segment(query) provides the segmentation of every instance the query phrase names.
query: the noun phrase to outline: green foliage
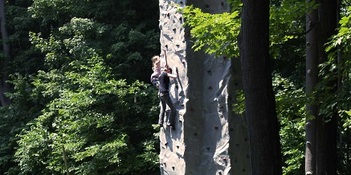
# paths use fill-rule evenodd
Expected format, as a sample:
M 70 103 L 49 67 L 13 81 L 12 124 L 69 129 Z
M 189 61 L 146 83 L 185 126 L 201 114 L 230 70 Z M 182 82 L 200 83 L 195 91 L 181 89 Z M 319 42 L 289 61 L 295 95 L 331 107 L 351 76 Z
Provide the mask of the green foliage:
M 35 72 L 39 69 L 43 69 L 42 64 L 41 54 L 33 48 L 31 44 L 28 39 L 28 31 L 38 31 L 38 21 L 32 19 L 27 11 L 27 7 L 30 5 L 31 1 L 25 0 L 20 0 L 18 1 L 6 1 L 5 5 L 6 15 L 6 26 L 8 30 L 9 36 L 8 42 L 11 47 L 11 60 L 8 65 L 8 69 L 9 73 L 13 74 L 17 74 L 19 73 L 23 75 L 33 74 Z
M 276 73 L 273 84 L 276 94 L 277 113 L 281 124 L 281 132 L 280 130 L 284 166 L 283 168 L 284 174 L 303 174 L 304 140 L 305 106 L 306 100 L 302 86 L 301 75 L 299 76 L 303 67 L 300 61 L 304 61 L 304 50 L 300 48 L 304 46 L 304 35 L 305 25 L 304 20 L 306 12 L 318 6 L 313 1 L 307 4 L 305 1 L 289 0 L 282 1 L 273 1 L 270 10 L 270 53 L 272 57 L 276 59 L 275 62 L 277 72 L 281 71 L 281 75 Z M 206 53 L 213 54 L 217 56 L 224 55 L 232 58 L 239 57 L 238 44 L 238 37 L 240 29 L 240 15 L 241 2 L 233 0 L 229 2 L 233 5 L 231 13 L 214 14 L 204 13 L 200 9 L 189 6 L 182 10 L 185 17 L 185 25 L 190 27 L 190 31 L 194 44 L 192 47 L 196 50 L 202 50 Z M 235 112 L 239 114 L 243 114 L 245 109 L 243 92 L 238 91 L 236 102 L 234 105 Z
M 324 78 L 319 83 L 317 87 L 318 93 L 321 93 L 319 101 L 322 107 L 321 114 L 327 116 L 334 112 L 337 108 L 337 112 L 341 117 L 341 122 L 343 125 L 343 130 L 347 130 L 350 126 L 351 122 L 349 122 L 350 118 L 347 111 L 351 110 L 350 96 L 351 96 L 349 87 L 351 82 L 350 77 L 351 73 L 350 72 L 351 63 L 349 59 L 346 58 L 350 56 L 350 42 L 351 34 L 349 31 L 351 27 L 351 19 L 350 11 L 351 13 L 351 8 L 347 2 L 342 1 L 343 5 L 347 5 L 341 9 L 341 18 L 339 22 L 340 26 L 339 26 L 337 34 L 330 38 L 329 42 L 326 43 L 326 49 L 325 49 L 328 54 L 328 60 L 320 65 L 320 72 L 319 76 Z M 333 97 L 330 94 L 330 92 L 335 92 Z
M 8 94 L 13 102 L 10 106 L 0 108 L 1 129 L 0 146 L 0 174 L 63 174 L 68 171 L 78 174 L 150 174 L 155 172 L 158 164 L 157 149 L 158 143 L 153 134 L 154 130 L 151 125 L 155 120 L 158 99 L 155 90 L 141 81 L 149 81 L 148 70 L 151 74 L 150 57 L 158 52 L 159 46 L 158 32 L 158 14 L 149 12 L 158 10 L 157 2 L 152 0 L 138 1 L 123 0 L 119 1 L 110 0 L 100 1 L 63 1 L 59 0 L 49 1 L 36 0 L 32 1 L 20 0 L 18 1 L 6 1 L 6 7 L 7 23 L 10 35 L 10 41 L 13 58 L 8 69 L 11 74 L 11 82 L 15 90 Z M 113 49 L 116 44 L 122 49 Z
M 99 174 L 99 172 L 105 174 L 124 174 L 132 172 L 138 172 L 148 168 L 156 162 L 157 158 L 150 148 L 151 145 L 146 143 L 155 143 L 151 140 L 143 140 L 148 137 L 141 137 L 143 131 L 148 129 L 148 126 L 141 120 L 139 115 L 143 115 L 141 107 L 147 95 L 145 85 L 136 82 L 134 85 L 128 85 L 123 81 L 96 82 L 96 80 L 90 79 L 93 82 L 103 86 L 76 92 L 67 89 L 60 92 L 60 97 L 52 101 L 47 107 L 41 116 L 32 124 L 29 130 L 20 135 L 19 148 L 16 153 L 16 157 L 20 163 L 22 173 L 49 174 L 63 174 L 67 172 L 78 174 Z M 144 159 L 135 159 L 135 157 L 146 158 Z M 84 83 L 81 86 L 89 86 Z M 109 106 L 104 106 L 109 102 Z M 142 156 L 146 154 L 150 156 Z
M 284 0 L 277 3 L 273 3 L 270 7 L 270 51 L 272 58 L 276 58 L 283 55 L 279 54 L 282 45 L 286 42 L 293 39 L 297 39 L 300 37 L 304 38 L 305 30 L 304 18 L 307 11 L 312 8 L 317 8 L 313 0 L 307 5 L 305 1 L 293 0 Z
M 16 93 L 8 94 L 12 102 L 11 105 L 4 107 L 0 108 L 0 120 L 2 121 L 0 127 L 0 162 L 1 168 L 0 170 L 1 174 L 17 175 L 20 171 L 18 167 L 14 166 L 16 165 L 13 155 L 17 147 L 17 143 L 18 139 L 16 136 L 20 133 L 21 129 L 25 127 L 26 123 L 30 122 L 33 118 L 37 117 L 40 111 L 41 104 L 39 100 L 35 103 L 31 100 L 31 93 L 30 89 L 31 85 L 28 83 L 29 77 L 24 77 L 20 75 L 13 75 L 12 79 L 16 79 L 11 82 L 14 86 Z
M 227 0 L 228 4 L 230 4 L 230 6 L 233 12 L 234 11 L 240 11 L 240 9 L 241 9 L 243 4 L 241 0 Z
M 330 122 L 331 116 L 338 115 L 338 136 L 339 140 L 338 145 L 338 157 L 339 161 L 338 168 L 341 174 L 346 174 L 350 168 L 349 159 L 345 154 L 345 153 L 349 152 L 348 146 L 350 129 L 351 127 L 351 117 L 350 113 L 351 105 L 351 91 L 350 87 L 351 83 L 350 75 L 351 62 L 349 59 L 345 59 L 350 56 L 350 51 L 347 45 L 348 41 L 342 41 L 339 46 L 336 42 L 334 46 L 331 41 L 328 45 L 329 56 L 327 61 L 319 66 L 320 71 L 319 76 L 322 77 L 316 87 L 316 90 L 318 94 L 318 103 L 320 107 L 319 114 L 324 117 L 326 122 Z M 332 40 L 343 34 L 338 33 Z
M 338 33 L 332 37 L 328 43 L 325 45 L 327 45 L 326 50 L 328 52 L 334 49 L 342 49 L 344 53 L 345 52 L 349 52 L 351 43 L 350 44 L 351 33 L 349 29 L 351 28 L 351 6 L 350 6 L 346 8 L 345 7 L 346 11 L 342 14 L 344 14 L 340 20 L 339 23 L 340 27 L 339 25 Z
M 201 9 L 190 6 L 186 6 L 182 11 L 185 18 L 185 25 L 190 27 L 190 33 L 192 37 L 194 45 L 192 46 L 195 51 L 202 50 L 209 54 L 213 54 L 217 56 L 222 55 L 228 56 L 232 58 L 239 56 L 238 37 L 240 30 L 240 13 L 242 5 L 240 1 L 233 0 L 229 2 L 232 6 L 232 13 L 211 14 L 202 12 Z M 278 3 L 273 3 L 270 8 L 270 52 L 273 58 L 281 56 L 278 52 L 282 44 L 292 39 L 296 39 L 304 36 L 304 18 L 307 11 L 317 7 L 317 4 L 313 1 L 307 4 L 303 1 L 293 0 L 285 0 Z
M 303 174 L 304 172 L 303 166 L 304 162 L 304 151 L 305 147 L 304 143 L 305 137 L 304 131 L 305 127 L 305 109 L 306 97 L 302 88 L 296 85 L 287 78 L 282 77 L 278 74 L 274 74 L 273 80 L 274 92 L 275 90 L 276 107 L 277 113 L 281 128 L 279 133 L 281 138 L 283 166 L 283 174 L 296 175 Z M 236 94 L 236 102 L 233 107 L 236 113 L 240 115 L 244 114 L 245 109 L 244 96 L 242 91 L 238 91 Z
M 234 112 L 238 115 L 244 115 L 245 111 L 245 98 L 243 90 L 237 90 L 235 94 L 236 99 L 234 105 L 233 103 L 233 108 Z
M 192 47 L 196 52 L 202 49 L 209 54 L 213 54 L 218 56 L 222 55 L 227 56 L 231 58 L 238 57 L 239 53 L 237 38 L 239 34 L 240 28 L 240 21 L 239 12 L 235 11 L 230 13 L 212 14 L 202 12 L 199 8 L 195 8 L 192 6 L 186 6 L 182 11 L 185 18 L 185 25 L 189 26 L 191 35 L 194 41 L 194 45 Z
M 276 93 L 276 107 L 277 113 L 281 126 L 280 134 L 281 140 L 283 160 L 284 161 L 283 168 L 283 174 L 296 175 L 303 174 L 304 172 L 303 166 L 304 160 L 304 142 L 305 138 L 304 134 L 305 118 L 305 108 L 306 98 L 303 89 L 296 85 L 288 79 L 282 77 L 278 74 L 275 74 L 273 82 L 274 89 Z
M 34 19 L 41 21 L 40 24 L 51 29 L 53 31 L 41 30 L 40 32 L 42 37 L 46 38 L 64 29 L 62 27 L 74 19 L 83 18 L 89 19 L 95 23 L 94 25 L 100 25 L 100 30 L 94 30 L 89 35 L 85 33 L 92 40 L 85 41 L 95 45 L 93 47 L 104 55 L 108 55 L 103 61 L 109 65 L 113 71 L 113 76 L 117 79 L 121 78 L 133 81 L 138 80 L 149 81 L 149 74 L 145 74 L 145 70 L 151 72 L 151 66 L 150 59 L 155 53 L 159 52 L 159 39 L 158 24 L 158 13 L 151 13 L 159 11 L 157 1 L 151 0 L 146 0 L 141 2 L 137 0 L 121 0 L 87 1 L 89 0 L 77 1 L 72 0 L 64 1 L 60 0 L 50 1 L 35 0 L 29 10 Z M 80 31 L 72 28 L 70 32 Z M 90 26 L 94 28 L 99 26 Z
M 305 146 L 304 142 L 305 138 L 304 132 L 305 128 L 305 121 L 303 117 L 293 120 L 289 119 L 289 117 L 283 116 L 280 119 L 281 127 L 280 134 L 282 147 L 283 161 L 284 161 L 283 168 L 283 174 L 290 175 L 299 175 L 304 173 L 304 156 Z
M 105 65 L 103 57 L 90 45 L 91 33 L 102 33 L 101 25 L 87 19 L 73 18 L 70 23 L 60 28 L 61 35 L 53 35 L 46 39 L 37 34 L 31 33 L 31 40 L 37 48 L 46 54 L 45 60 L 49 70 L 38 72 L 37 76 L 33 78 L 33 99 L 45 98 L 49 100 L 38 118 L 20 135 L 19 146 L 16 152 L 16 158 L 19 163 L 22 174 L 90 174 L 137 174 L 155 169 L 158 158 L 154 148 L 156 142 L 151 133 L 146 131 L 152 131 L 151 121 L 152 112 L 146 113 L 154 104 L 150 102 L 151 90 L 149 86 L 139 81 L 130 84 L 123 80 L 115 80 L 111 75 L 111 70 Z

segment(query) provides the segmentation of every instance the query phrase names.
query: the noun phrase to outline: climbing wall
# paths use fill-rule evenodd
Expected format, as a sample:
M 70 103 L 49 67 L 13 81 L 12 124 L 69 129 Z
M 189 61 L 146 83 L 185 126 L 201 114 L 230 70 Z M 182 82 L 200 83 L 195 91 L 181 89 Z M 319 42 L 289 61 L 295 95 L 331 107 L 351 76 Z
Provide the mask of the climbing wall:
M 188 83 L 188 78 L 186 78 L 187 63 L 186 60 L 186 41 L 184 37 L 183 19 L 181 14 L 177 10 L 177 6 L 183 6 L 184 2 L 170 1 L 166 1 L 160 0 L 160 24 L 159 26 L 161 34 L 160 40 L 161 44 L 161 51 L 166 50 L 167 56 L 167 63 L 173 69 L 173 74 L 177 74 L 178 78 L 172 80 L 171 89 L 170 91 L 171 97 L 177 109 L 177 113 L 175 125 L 175 130 L 170 130 L 172 129 L 166 126 L 161 128 L 160 135 L 160 169 L 162 175 L 180 175 L 185 174 L 185 161 L 183 157 L 185 149 L 184 136 L 184 124 L 183 126 L 186 100 L 185 94 Z M 161 56 L 161 67 L 166 64 L 165 58 L 162 51 Z
M 191 4 L 202 9 L 206 12 L 213 13 L 221 13 L 229 11 L 229 5 L 223 0 L 160 0 L 160 35 L 161 50 L 166 50 L 168 64 L 179 77 L 172 80 L 171 91 L 171 97 L 177 109 L 177 113 L 175 130 L 165 126 L 160 129 L 160 170 L 162 175 L 206 175 L 249 174 L 248 164 L 249 162 L 248 143 L 246 127 L 243 117 L 236 115 L 233 111 L 233 104 L 235 101 L 236 92 L 241 88 L 240 67 L 237 59 L 229 59 L 224 57 L 218 58 L 199 52 L 194 52 L 191 48 L 189 29 L 184 28 L 183 24 L 184 20 L 181 13 L 178 9 Z M 162 52 L 161 66 L 165 64 L 165 60 Z

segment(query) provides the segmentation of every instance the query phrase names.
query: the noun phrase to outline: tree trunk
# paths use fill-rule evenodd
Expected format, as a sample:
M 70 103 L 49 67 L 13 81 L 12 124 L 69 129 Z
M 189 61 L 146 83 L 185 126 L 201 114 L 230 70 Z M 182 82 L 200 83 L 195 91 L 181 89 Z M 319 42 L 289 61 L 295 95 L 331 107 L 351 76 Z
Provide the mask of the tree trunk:
M 326 174 L 331 175 L 336 175 L 337 157 L 337 120 L 338 116 L 337 112 L 337 108 L 335 106 L 332 116 L 321 116 L 317 118 L 317 131 L 316 136 L 317 140 L 316 157 L 316 175 L 322 175 Z M 338 22 L 337 18 L 338 10 L 338 5 L 337 1 L 333 0 L 320 0 L 320 5 L 318 9 L 319 13 L 320 28 L 319 41 L 319 56 L 323 62 L 328 61 L 328 56 L 325 50 L 324 44 L 326 43 L 331 36 L 335 34 Z M 328 82 L 328 85 L 331 89 L 330 94 L 334 94 L 338 93 L 337 88 L 338 82 L 337 78 Z M 331 74 L 335 74 L 335 72 L 328 72 Z M 335 64 L 337 64 L 337 60 L 335 60 Z
M 251 160 L 251 174 L 258 175 L 282 175 L 282 170 L 281 155 L 279 133 L 279 126 L 275 108 L 275 100 L 272 87 L 271 68 L 271 61 L 269 55 L 269 0 L 252 1 L 250 0 L 243 0 L 242 27 L 241 32 L 240 51 L 242 66 L 243 87 L 245 96 L 245 114 L 248 126 Z
M 1 66 L 1 73 L 0 92 L 0 100 L 1 106 L 5 106 L 10 104 L 10 101 L 5 95 L 6 92 L 9 92 L 10 88 L 9 84 L 7 82 L 8 78 L 8 74 L 7 67 L 10 56 L 10 47 L 8 43 L 7 44 L 8 38 L 8 36 L 6 28 L 5 5 L 5 4 L 4 0 L 1 0 L 0 5 L 0 22 L 2 42 L 3 47 L 4 59 Z
M 317 108 L 313 94 L 314 89 L 316 84 L 318 80 L 318 32 L 317 28 L 318 22 L 318 10 L 314 8 L 310 13 L 306 15 L 306 32 L 307 30 L 306 39 L 306 96 L 310 97 L 306 105 L 307 112 L 306 121 L 306 129 L 305 127 L 306 132 L 305 169 L 305 175 L 315 174 L 316 156 L 316 124 L 317 112 Z

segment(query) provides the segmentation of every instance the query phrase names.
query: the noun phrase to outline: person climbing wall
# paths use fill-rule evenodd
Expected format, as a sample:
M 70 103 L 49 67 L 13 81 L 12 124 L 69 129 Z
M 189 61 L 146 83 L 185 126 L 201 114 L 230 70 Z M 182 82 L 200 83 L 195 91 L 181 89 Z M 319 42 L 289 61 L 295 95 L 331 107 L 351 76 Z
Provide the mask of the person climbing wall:
M 166 64 L 166 66 L 163 70 L 159 78 L 160 83 L 159 88 L 159 94 L 161 101 L 161 106 L 160 110 L 159 123 L 162 128 L 163 124 L 165 112 L 166 106 L 166 103 L 170 109 L 170 115 L 168 119 L 167 125 L 174 129 L 176 110 L 172 101 L 169 95 L 170 79 L 171 78 L 177 78 L 177 76 L 171 73 L 171 68 L 169 68 Z
M 169 94 L 170 82 L 170 78 L 177 78 L 177 75 L 172 74 L 172 69 L 170 68 L 169 67 L 167 63 L 166 51 L 163 52 L 165 52 L 165 56 L 166 64 L 161 73 L 159 77 L 159 96 L 161 100 L 161 105 L 158 124 L 162 127 L 163 127 L 164 118 L 166 111 L 166 104 L 170 109 L 170 113 L 167 123 L 168 127 L 169 125 L 174 131 L 175 127 L 175 121 L 176 109 L 171 99 Z

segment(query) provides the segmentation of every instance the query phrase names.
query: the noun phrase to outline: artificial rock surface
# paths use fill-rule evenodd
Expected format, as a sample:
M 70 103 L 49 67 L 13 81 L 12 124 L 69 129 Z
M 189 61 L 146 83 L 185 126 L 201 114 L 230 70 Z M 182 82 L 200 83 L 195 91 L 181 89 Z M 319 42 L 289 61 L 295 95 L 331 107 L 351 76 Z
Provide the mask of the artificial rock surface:
M 246 126 L 243 117 L 234 114 L 233 108 L 236 92 L 241 87 L 240 68 L 238 59 L 234 58 L 230 60 L 224 57 L 218 58 L 199 52 L 194 52 L 191 48 L 189 29 L 184 28 L 183 24 L 184 20 L 182 14 L 177 10 L 187 5 L 193 5 L 202 9 L 203 11 L 211 13 L 222 13 L 230 10 L 225 0 L 159 0 L 160 14 L 160 34 L 161 50 L 167 50 L 167 64 L 179 75 L 177 79 L 172 80 L 171 91 L 171 97 L 177 109 L 175 131 L 164 125 L 160 130 L 160 170 L 162 175 L 227 175 L 231 174 L 240 175 L 249 174 L 249 152 Z M 161 52 L 161 66 L 166 64 Z

